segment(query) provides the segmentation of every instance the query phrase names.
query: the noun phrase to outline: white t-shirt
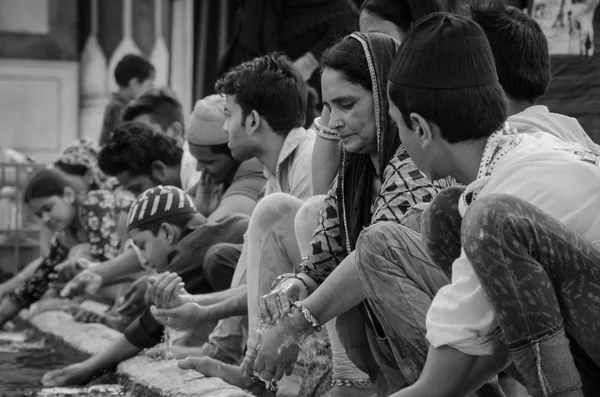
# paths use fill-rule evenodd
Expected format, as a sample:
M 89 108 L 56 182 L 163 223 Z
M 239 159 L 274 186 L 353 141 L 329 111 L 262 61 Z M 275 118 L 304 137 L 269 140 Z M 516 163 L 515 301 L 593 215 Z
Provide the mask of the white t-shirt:
M 183 147 L 183 155 L 180 170 L 180 177 L 182 185 L 182 190 L 187 191 L 197 183 L 200 179 L 201 175 L 201 171 L 196 171 L 197 161 L 189 151 L 189 145 L 186 140 Z
M 546 133 L 521 134 L 521 143 L 497 162 L 487 182 L 479 193 L 476 199 L 494 193 L 511 194 L 529 202 L 557 219 L 595 245 L 600 248 L 600 159 L 576 144 L 565 143 Z M 427 338 L 434 347 L 449 345 L 469 355 L 487 355 L 493 353 L 493 333 L 497 327 L 494 314 L 469 261 L 463 250 L 460 256 L 452 265 L 452 283 L 438 290 L 426 317 Z
M 579 123 L 577 119 L 560 114 L 550 112 L 546 106 L 536 105 L 530 107 L 519 113 L 509 117 L 507 121 L 511 127 L 515 128 L 519 133 L 544 132 L 549 133 L 566 142 L 575 142 L 581 145 L 582 147 L 591 151 L 597 155 L 600 155 L 600 146 L 594 143 Z

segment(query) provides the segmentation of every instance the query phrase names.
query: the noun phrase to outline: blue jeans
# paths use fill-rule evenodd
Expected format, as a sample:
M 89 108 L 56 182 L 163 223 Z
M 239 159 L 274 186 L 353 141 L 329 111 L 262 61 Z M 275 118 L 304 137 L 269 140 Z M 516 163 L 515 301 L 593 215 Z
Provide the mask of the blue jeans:
M 426 251 L 420 234 L 407 227 L 394 222 L 382 222 L 365 229 L 357 243 L 357 269 L 368 302 L 386 335 L 374 336 L 370 330 L 366 331 L 368 343 L 373 353 L 370 358 L 366 358 L 368 351 L 360 350 L 362 362 L 370 363 L 371 368 L 363 368 L 364 364 L 356 362 L 357 366 L 369 374 L 378 388 L 378 395 L 388 395 L 417 382 L 426 361 L 429 345 L 425 337 L 426 333 L 425 318 L 433 298 L 440 288 L 449 283 L 449 278 L 443 270 L 435 264 Z M 477 396 L 505 396 L 494 378 L 477 392 Z M 355 351 L 349 350 L 348 354 L 351 359 L 359 354 L 354 343 Z

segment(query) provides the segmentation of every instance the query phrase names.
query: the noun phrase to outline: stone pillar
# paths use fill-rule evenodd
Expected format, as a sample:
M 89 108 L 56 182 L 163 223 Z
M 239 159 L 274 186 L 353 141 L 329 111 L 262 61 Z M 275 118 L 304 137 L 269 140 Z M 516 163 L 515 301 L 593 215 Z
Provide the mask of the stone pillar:
M 184 114 L 187 118 L 192 111 L 194 63 L 194 0 L 173 0 L 172 16 L 171 21 L 172 30 L 171 39 L 171 56 L 172 64 L 170 75 L 171 87 L 177 93 L 178 97 L 182 104 Z
M 156 75 L 155 84 L 158 86 L 169 86 L 169 69 L 170 55 L 163 34 L 163 0 L 154 0 L 154 21 L 155 39 L 154 46 L 150 55 L 150 59 L 156 69 Z
M 95 141 L 98 139 L 102 123 L 103 111 L 108 101 L 107 90 L 107 60 L 99 43 L 98 38 L 98 24 L 99 20 L 98 9 L 98 0 L 91 0 L 90 8 L 90 32 L 87 38 L 81 55 L 80 64 L 80 121 L 79 125 L 81 137 L 87 137 Z

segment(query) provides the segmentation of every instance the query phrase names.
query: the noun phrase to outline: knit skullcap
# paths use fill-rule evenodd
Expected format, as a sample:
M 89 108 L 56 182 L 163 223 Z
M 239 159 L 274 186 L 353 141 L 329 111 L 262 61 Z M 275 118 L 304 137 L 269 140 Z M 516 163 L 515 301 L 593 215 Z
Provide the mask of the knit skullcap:
M 210 95 L 198 101 L 197 102 L 191 115 L 191 120 L 188 127 L 187 138 L 188 142 L 192 144 L 206 146 L 212 146 L 226 144 L 228 141 L 228 134 L 224 129 L 225 115 L 224 111 L 225 105 L 225 98 L 220 95 Z
M 186 213 L 193 214 L 197 212 L 194 204 L 190 197 L 181 189 L 171 186 L 158 186 L 145 191 L 137 198 L 128 215 L 128 229 L 132 230 L 148 223 Z
M 429 15 L 416 22 L 410 30 L 402 45 L 389 74 L 389 80 L 398 85 L 412 88 L 438 90 L 451 90 L 484 86 L 498 82 L 498 78 L 493 55 L 488 41 L 482 28 L 475 22 L 464 17 L 444 12 L 437 12 Z

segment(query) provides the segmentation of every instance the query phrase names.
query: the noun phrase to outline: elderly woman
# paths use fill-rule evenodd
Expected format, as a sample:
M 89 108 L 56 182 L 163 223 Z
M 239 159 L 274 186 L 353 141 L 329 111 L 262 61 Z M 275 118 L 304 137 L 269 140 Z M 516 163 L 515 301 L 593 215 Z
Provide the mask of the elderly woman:
M 359 22 L 361 33 L 382 33 L 401 41 L 415 21 L 431 13 L 443 10 L 439 0 L 367 0 L 362 3 Z M 326 139 L 318 136 L 313 154 L 313 163 L 312 174 L 314 194 L 318 195 L 327 194 L 333 180 L 337 174 L 341 153 L 339 140 Z M 322 123 L 325 127 L 328 125 L 329 111 L 328 107 L 323 107 L 321 119 L 314 120 L 318 123 Z

